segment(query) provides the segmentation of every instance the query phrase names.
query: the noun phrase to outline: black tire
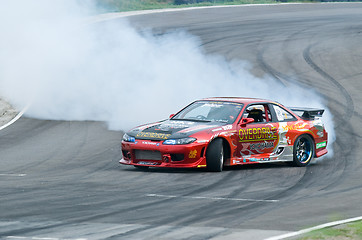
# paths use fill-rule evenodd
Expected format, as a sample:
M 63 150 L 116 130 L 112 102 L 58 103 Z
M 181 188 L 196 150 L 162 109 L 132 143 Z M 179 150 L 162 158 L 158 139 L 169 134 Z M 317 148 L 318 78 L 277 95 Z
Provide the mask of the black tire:
M 223 170 L 224 158 L 223 140 L 219 138 L 214 140 L 209 144 L 209 145 L 206 152 L 206 158 L 207 168 L 209 171 L 216 172 L 220 172 Z
M 308 135 L 304 134 L 306 135 L 302 135 L 297 138 L 294 144 L 293 151 L 293 164 L 294 166 L 303 167 L 308 165 L 314 157 L 315 152 L 315 148 L 313 139 Z

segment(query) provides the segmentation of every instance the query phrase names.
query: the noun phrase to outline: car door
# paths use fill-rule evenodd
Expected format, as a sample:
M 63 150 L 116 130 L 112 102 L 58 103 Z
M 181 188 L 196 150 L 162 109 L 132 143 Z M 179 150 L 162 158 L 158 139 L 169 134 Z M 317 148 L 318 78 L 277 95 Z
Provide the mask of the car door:
M 275 116 L 275 121 L 278 122 L 279 126 L 279 147 L 285 147 L 289 145 L 292 145 L 293 143 L 292 139 L 295 139 L 298 134 L 300 134 L 299 130 L 304 128 L 308 124 L 303 121 L 296 122 L 299 120 L 288 111 L 282 107 L 275 104 L 271 104 L 272 109 L 272 113 L 274 110 Z
M 270 110 L 269 104 L 251 104 L 246 107 L 243 113 L 242 118 L 238 126 L 238 157 L 244 158 L 244 162 L 251 161 L 266 161 L 270 160 L 269 155 L 275 151 L 278 145 L 279 140 L 278 127 L 278 123 L 274 120 L 274 114 L 272 114 Z

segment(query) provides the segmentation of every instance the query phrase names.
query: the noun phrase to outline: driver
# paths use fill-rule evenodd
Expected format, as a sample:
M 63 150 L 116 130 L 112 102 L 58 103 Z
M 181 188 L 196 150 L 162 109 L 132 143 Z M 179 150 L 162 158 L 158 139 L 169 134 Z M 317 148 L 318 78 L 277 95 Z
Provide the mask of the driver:
M 237 116 L 240 111 L 240 106 L 235 105 L 231 104 L 226 104 L 222 106 L 217 108 L 212 109 L 208 115 L 208 119 L 212 119 L 216 121 L 221 121 L 229 123 L 233 123 L 235 120 Z

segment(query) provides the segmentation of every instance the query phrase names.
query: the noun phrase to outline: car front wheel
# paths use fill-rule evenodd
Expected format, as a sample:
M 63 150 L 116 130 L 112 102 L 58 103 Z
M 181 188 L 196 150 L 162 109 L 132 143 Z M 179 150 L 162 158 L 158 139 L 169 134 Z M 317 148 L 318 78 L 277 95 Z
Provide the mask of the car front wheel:
M 206 158 L 207 168 L 209 171 L 216 172 L 221 172 L 223 168 L 224 161 L 224 157 L 223 140 L 219 138 L 214 140 L 209 144 L 209 145 L 206 152 Z

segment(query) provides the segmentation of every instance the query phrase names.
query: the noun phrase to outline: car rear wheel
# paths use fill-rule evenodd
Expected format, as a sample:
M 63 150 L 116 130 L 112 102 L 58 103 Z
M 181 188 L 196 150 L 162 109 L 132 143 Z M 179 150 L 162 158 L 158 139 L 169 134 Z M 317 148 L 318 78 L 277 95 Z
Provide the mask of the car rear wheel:
M 219 138 L 214 140 L 209 144 L 209 145 L 206 152 L 206 157 L 207 169 L 210 171 L 217 172 L 221 172 L 223 168 L 224 161 L 224 157 L 223 140 Z
M 312 138 L 308 135 L 302 135 L 297 138 L 297 139 L 294 144 L 293 155 L 293 165 L 301 167 L 306 166 L 310 163 L 314 156 L 315 151 L 314 146 L 314 142 Z

